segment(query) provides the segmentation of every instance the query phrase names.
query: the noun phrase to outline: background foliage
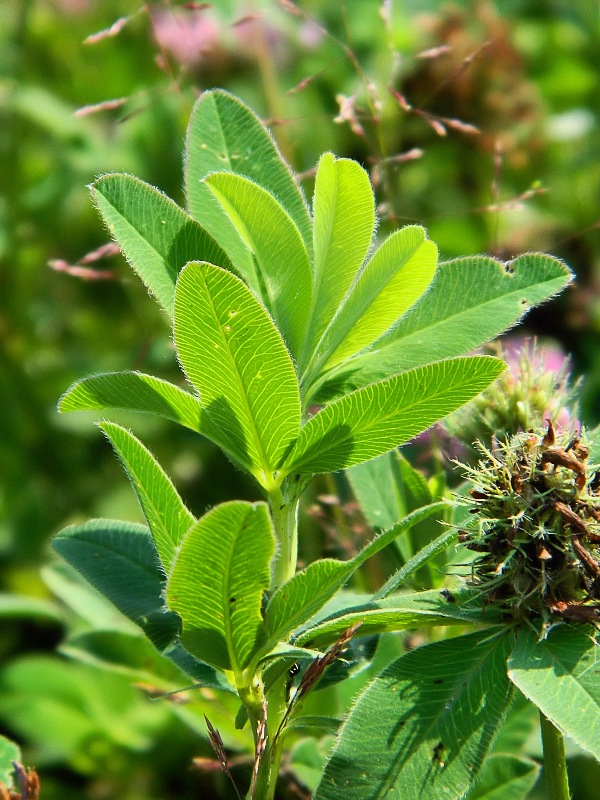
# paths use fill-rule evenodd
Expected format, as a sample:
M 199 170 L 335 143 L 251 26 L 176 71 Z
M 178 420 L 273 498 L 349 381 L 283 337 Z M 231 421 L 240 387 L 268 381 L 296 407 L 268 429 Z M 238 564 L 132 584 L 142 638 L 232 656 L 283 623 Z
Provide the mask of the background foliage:
M 84 186 L 106 170 L 131 172 L 182 201 L 181 145 L 193 101 L 200 90 L 220 85 L 237 94 L 270 123 L 288 160 L 305 177 L 304 188 L 310 195 L 315 162 L 324 149 L 357 159 L 369 169 L 378 192 L 383 233 L 409 221 L 425 225 L 445 258 L 483 251 L 506 258 L 528 250 L 546 250 L 565 259 L 577 274 L 577 284 L 554 303 L 528 316 L 527 327 L 572 353 L 576 371 L 586 373 L 581 416 L 590 425 L 598 422 L 600 308 L 595 294 L 600 275 L 599 252 L 600 141 L 597 55 L 600 39 L 598 12 L 590 2 L 441 2 L 437 0 L 279 3 L 225 0 L 194 12 L 166 2 L 141 7 L 136 1 L 19 0 L 1 7 L 5 22 L 0 33 L 0 138 L 2 197 L 0 204 L 0 464 L 0 590 L 13 595 L 0 604 L 1 721 L 7 732 L 24 742 L 27 761 L 45 769 L 44 797 L 169 797 L 200 780 L 185 770 L 192 755 L 211 753 L 205 741 L 190 737 L 184 710 L 148 702 L 121 677 L 47 654 L 61 640 L 67 623 L 86 631 L 86 620 L 113 613 L 102 601 L 83 592 L 77 606 L 71 573 L 51 563 L 47 541 L 59 527 L 99 515 L 139 521 L 139 510 L 108 445 L 84 415 L 57 415 L 56 399 L 76 377 L 98 371 L 138 369 L 168 378 L 172 347 L 164 320 L 119 257 L 81 265 L 81 258 L 108 241 Z M 256 497 L 254 491 L 209 444 L 199 445 L 183 431 L 152 420 L 145 422 L 144 439 L 175 479 L 190 509 L 197 515 L 221 500 Z M 352 530 L 346 525 L 337 541 L 316 524 L 303 533 L 303 559 L 352 547 Z M 357 685 L 350 684 L 335 700 L 342 712 Z M 295 755 L 308 774 L 315 761 L 307 751 Z M 219 726 L 227 744 L 233 747 L 242 735 Z M 126 21 L 86 45 L 88 35 L 110 28 L 118 18 Z M 217 797 L 222 777 L 210 777 Z M 331 491 L 331 486 L 316 485 L 315 494 Z M 69 609 L 52 600 L 70 597 Z M 577 780 L 586 781 L 581 760 Z

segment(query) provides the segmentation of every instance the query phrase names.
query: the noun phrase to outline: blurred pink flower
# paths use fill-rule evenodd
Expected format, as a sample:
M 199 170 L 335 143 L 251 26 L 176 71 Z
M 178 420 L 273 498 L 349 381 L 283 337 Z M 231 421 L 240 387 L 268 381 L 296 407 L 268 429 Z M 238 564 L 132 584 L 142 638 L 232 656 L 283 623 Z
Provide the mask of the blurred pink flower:
M 155 38 L 160 48 L 166 51 L 180 64 L 188 66 L 194 66 L 202 62 L 213 49 L 219 45 L 220 31 L 218 23 L 203 11 L 194 11 L 178 12 L 174 10 L 159 9 L 152 11 L 151 19 Z

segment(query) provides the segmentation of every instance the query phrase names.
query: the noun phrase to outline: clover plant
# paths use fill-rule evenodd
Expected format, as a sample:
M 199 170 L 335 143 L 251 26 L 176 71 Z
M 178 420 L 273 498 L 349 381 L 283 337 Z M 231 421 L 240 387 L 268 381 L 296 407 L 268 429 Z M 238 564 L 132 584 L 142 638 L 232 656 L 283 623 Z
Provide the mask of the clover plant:
M 472 633 L 426 644 L 395 661 L 365 689 L 343 726 L 314 798 L 460 798 L 471 788 L 512 701 L 516 685 L 555 722 L 573 735 L 591 673 L 583 677 L 592 653 L 586 633 L 562 626 L 539 643 L 533 629 L 504 623 L 502 610 L 486 603 L 477 585 L 441 593 L 439 576 L 428 591 L 396 591 L 458 538 L 455 527 L 404 554 L 404 565 L 372 596 L 344 604 L 343 587 L 371 556 L 413 534 L 430 517 L 449 518 L 448 502 L 425 489 L 410 514 L 394 502 L 401 479 L 420 480 L 395 449 L 481 393 L 503 370 L 503 361 L 471 351 L 516 323 L 527 309 L 560 291 L 572 278 L 564 264 L 546 255 L 525 254 L 506 264 L 482 255 L 441 262 L 423 227 L 411 224 L 378 241 L 375 199 L 367 173 L 357 162 L 325 153 L 318 163 L 311 206 L 266 128 L 238 99 L 220 90 L 203 93 L 190 120 L 185 153 L 186 210 L 136 177 L 120 174 L 103 175 L 90 189 L 109 232 L 170 321 L 183 385 L 135 371 L 95 375 L 76 382 L 60 400 L 60 411 L 126 409 L 167 418 L 214 442 L 237 469 L 254 476 L 256 502 L 225 501 L 196 520 L 153 455 L 133 433 L 112 421 L 99 421 L 137 492 L 146 525 L 103 519 L 69 527 L 54 539 L 54 548 L 143 631 L 156 649 L 200 686 L 239 696 L 238 726 L 250 725 L 256 752 L 247 797 L 272 799 L 288 731 L 301 723 L 305 698 L 336 659 L 351 660 L 350 648 L 364 636 L 431 626 L 478 626 Z M 297 569 L 299 499 L 314 476 L 347 470 L 366 516 L 380 532 L 349 560 L 321 559 Z M 490 771 L 531 782 L 532 763 L 498 755 L 481 780 L 491 780 Z M 552 692 L 570 685 L 580 693 L 567 715 Z M 575 740 L 598 755 L 598 713 L 593 732 Z M 338 723 L 325 715 L 311 725 L 332 731 Z M 209 732 L 219 758 L 226 761 L 216 728 Z M 562 678 L 553 669 L 558 659 L 566 666 Z

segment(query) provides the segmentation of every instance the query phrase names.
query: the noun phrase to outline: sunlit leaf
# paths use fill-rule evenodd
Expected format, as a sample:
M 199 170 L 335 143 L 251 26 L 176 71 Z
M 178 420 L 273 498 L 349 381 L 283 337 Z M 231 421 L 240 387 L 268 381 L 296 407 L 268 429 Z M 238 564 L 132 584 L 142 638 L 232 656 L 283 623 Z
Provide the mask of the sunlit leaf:
M 119 372 L 102 374 L 76 381 L 60 399 L 59 408 L 61 412 L 84 410 L 97 410 L 120 409 L 154 414 L 176 422 L 197 432 L 203 432 L 201 426 L 202 406 L 198 398 L 174 385 L 149 375 L 136 372 Z
M 505 363 L 489 357 L 470 357 L 439 362 L 406 372 L 356 391 L 324 407 L 302 427 L 298 440 L 288 457 L 284 466 L 285 472 L 314 473 L 334 472 L 376 457 L 404 443 L 478 394 L 502 372 Z
M 261 611 L 263 595 L 270 585 L 270 561 L 275 549 L 275 541 L 267 506 L 261 503 L 252 504 L 239 501 L 222 504 L 209 511 L 183 538 L 167 583 L 167 601 L 169 608 L 177 612 L 183 621 L 182 641 L 186 649 L 206 663 L 239 674 L 248 664 L 264 640 L 265 634 Z
M 428 287 L 436 270 L 438 253 L 436 245 L 426 237 L 425 229 L 417 226 L 407 226 L 386 238 L 366 265 L 318 344 L 311 371 L 313 375 L 322 364 L 324 369 L 333 367 L 371 344 L 386 332 L 418 299 Z
M 167 313 L 172 318 L 175 283 L 180 270 L 190 260 L 205 260 L 229 269 L 233 266 L 223 250 L 198 222 L 187 214 L 163 193 L 134 177 L 122 174 L 105 175 L 94 183 L 91 188 L 93 198 L 111 234 L 121 247 L 130 264 Z
M 309 213 L 306 203 L 289 167 L 282 157 L 270 132 L 259 118 L 237 98 L 222 90 L 203 92 L 192 113 L 186 138 L 185 179 L 187 200 L 190 213 L 204 223 L 206 191 L 201 183 L 209 173 L 228 171 L 247 177 L 272 194 L 281 204 L 294 221 L 301 233 L 307 248 L 312 248 L 312 237 Z
M 570 270 L 559 260 L 543 254 L 525 254 L 506 264 L 488 257 L 476 256 L 458 259 L 440 264 L 429 289 L 392 329 L 361 355 L 333 370 L 327 384 L 316 398 L 316 402 L 321 402 L 399 372 L 438 360 L 465 354 L 515 324 L 533 305 L 541 303 L 556 294 L 573 279 Z
M 204 413 L 211 426 L 211 438 L 229 452 L 268 488 L 274 479 L 273 474 L 290 445 L 298 435 L 300 420 L 300 402 L 298 386 L 293 364 L 279 333 L 265 310 L 242 282 L 230 273 L 208 264 L 191 263 L 184 269 L 178 282 L 175 306 L 175 341 L 180 361 L 190 380 L 198 390 Z
M 375 225 L 375 212 L 373 191 L 367 174 L 357 162 L 347 159 L 337 159 L 330 153 L 325 153 L 320 160 L 316 176 L 314 204 L 314 290 L 309 333 L 301 359 L 300 368 L 304 370 L 314 347 L 333 318 L 342 300 L 358 274 L 370 247 Z
M 293 354 L 297 354 L 305 334 L 312 293 L 312 274 L 307 252 L 297 227 L 278 201 L 264 189 L 247 179 L 232 173 L 222 173 L 209 176 L 205 181 L 234 221 L 244 240 L 255 256 L 261 278 L 261 283 L 265 288 L 263 300 Z
M 196 520 L 186 507 L 172 483 L 153 456 L 135 436 L 121 426 L 108 422 L 103 422 L 98 425 L 108 437 L 121 461 L 137 495 L 151 532 L 159 557 L 166 571 L 170 568 L 177 546 L 187 531 Z

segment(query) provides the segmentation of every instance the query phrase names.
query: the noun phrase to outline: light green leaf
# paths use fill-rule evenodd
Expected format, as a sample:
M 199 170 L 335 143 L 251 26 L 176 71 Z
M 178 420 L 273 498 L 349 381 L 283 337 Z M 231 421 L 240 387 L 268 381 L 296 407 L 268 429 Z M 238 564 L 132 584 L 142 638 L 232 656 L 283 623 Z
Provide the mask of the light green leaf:
M 357 162 L 347 159 L 337 159 L 330 153 L 325 153 L 321 158 L 317 170 L 314 201 L 314 288 L 310 327 L 301 361 L 302 373 L 315 346 L 336 313 L 341 302 L 358 274 L 370 247 L 375 225 L 375 211 L 373 191 L 367 174 Z
M 187 132 L 185 166 L 185 180 L 187 201 L 191 214 L 201 221 L 205 219 L 205 193 L 201 183 L 209 173 L 228 171 L 247 177 L 272 194 L 292 218 L 300 231 L 307 248 L 312 248 L 312 234 L 308 208 L 300 190 L 288 166 L 282 157 L 271 134 L 258 117 L 237 98 L 221 90 L 204 92 L 194 107 Z
M 178 613 L 183 622 L 182 643 L 193 655 L 218 668 L 233 671 L 237 678 L 264 641 L 265 635 L 261 612 L 262 598 L 270 583 L 269 564 L 275 549 L 275 541 L 267 506 L 262 503 L 252 504 L 240 501 L 222 504 L 211 510 L 192 527 L 181 543 L 167 583 L 167 601 L 170 608 Z
M 517 323 L 532 305 L 539 304 L 561 291 L 572 279 L 572 273 L 561 261 L 543 254 L 525 254 L 505 264 L 488 257 L 476 256 L 459 259 L 440 264 L 429 289 L 393 328 L 364 353 L 330 373 L 326 385 L 316 398 L 316 402 L 324 402 L 359 387 L 388 377 L 393 374 L 431 362 L 467 353 Z
M 59 607 L 56 603 L 46 600 L 34 597 L 14 594 L 0 593 L 0 619 L 10 619 L 25 618 L 40 619 L 48 622 L 62 624 L 64 623 L 64 615 Z
M 162 596 L 165 578 L 150 532 L 145 526 L 114 520 L 91 520 L 83 524 L 70 526 L 61 531 L 53 540 L 54 549 L 125 615 L 139 626 L 158 649 L 163 650 L 174 640 L 179 628 L 179 622 L 176 616 L 167 610 Z
M 183 502 L 169 478 L 145 446 L 132 434 L 121 426 L 108 422 L 101 422 L 98 427 L 106 434 L 120 459 L 137 495 L 151 532 L 159 556 L 165 571 L 169 570 L 175 553 L 175 549 L 187 531 L 196 521 Z
M 310 372 L 315 375 L 323 364 L 325 369 L 333 367 L 371 344 L 386 332 L 418 299 L 430 284 L 437 266 L 438 251 L 436 245 L 426 238 L 426 231 L 418 226 L 409 226 L 394 233 L 385 240 L 368 262 L 324 334 L 318 346 L 316 358 Z
M 14 771 L 12 761 L 21 762 L 20 748 L 16 744 L 0 734 L 0 785 L 4 784 L 6 788 L 11 789 L 13 786 L 13 777 Z
M 263 298 L 291 352 L 297 355 L 305 334 L 312 293 L 312 273 L 306 248 L 297 227 L 278 201 L 263 188 L 243 177 L 230 173 L 211 174 L 205 181 L 236 225 L 244 240 L 255 255 L 265 292 Z
M 540 770 L 539 765 L 532 760 L 507 754 L 492 754 L 486 758 L 477 781 L 465 797 L 465 800 L 525 800 L 536 783 Z
M 101 178 L 91 186 L 92 197 L 105 222 L 110 233 L 118 243 L 133 268 L 170 317 L 173 312 L 174 288 L 179 271 L 189 260 L 205 260 L 228 269 L 232 268 L 231 262 L 220 246 L 201 226 L 197 221 L 188 215 L 168 197 L 153 187 L 131 176 L 122 174 L 111 174 Z
M 478 394 L 501 373 L 505 366 L 503 362 L 489 357 L 468 357 L 435 363 L 404 373 L 356 391 L 324 407 L 302 427 L 299 438 L 287 459 L 283 468 L 287 474 L 292 472 L 318 474 L 343 469 L 376 457 L 404 443 Z
M 139 630 L 135 633 L 111 630 L 91 630 L 71 636 L 60 647 L 60 652 L 70 658 L 126 676 L 132 682 L 149 684 L 160 690 L 167 692 L 180 690 L 188 685 L 192 676 L 194 683 L 204 687 L 232 692 L 232 688 L 221 673 L 186 654 L 188 662 L 193 662 L 193 675 L 181 668 L 172 657 L 173 652 L 182 650 L 181 644 L 177 642 L 162 653 L 158 652 L 148 639 Z
M 242 282 L 230 273 L 208 264 L 191 264 L 186 266 L 179 279 L 176 293 L 174 335 L 179 358 L 189 378 L 198 390 L 206 418 L 211 422 L 211 438 L 232 454 L 269 490 L 276 479 L 273 475 L 291 444 L 298 435 L 300 420 L 300 398 L 294 367 L 280 335 L 265 310 Z
M 408 653 L 395 662 L 370 684 L 359 698 L 342 728 L 336 745 L 314 797 L 318 800 L 456 800 L 462 798 L 477 777 L 496 731 L 510 703 L 512 691 L 506 675 L 506 660 L 512 637 L 506 633 L 491 637 L 488 630 L 426 645 Z
M 174 385 L 149 375 L 137 372 L 119 372 L 101 374 L 76 381 L 59 400 L 59 411 L 64 412 L 86 410 L 97 410 L 120 409 L 154 414 L 176 422 L 197 432 L 204 433 L 201 420 L 203 409 L 198 398 Z
M 265 620 L 269 633 L 269 644 L 285 638 L 294 630 L 307 622 L 349 579 L 354 572 L 368 559 L 387 546 L 415 524 L 441 509 L 446 507 L 446 503 L 437 503 L 412 514 L 372 540 L 352 559 L 346 562 L 337 561 L 332 559 L 321 559 L 312 563 L 304 570 L 299 572 L 273 594 L 266 609 Z
M 600 759 L 600 681 L 598 669 L 598 641 L 589 635 L 590 628 L 576 628 L 569 625 L 558 625 L 549 632 L 546 638 L 540 641 L 532 631 L 524 628 L 520 631 L 516 645 L 508 663 L 510 680 L 562 731 L 582 748 L 592 754 L 596 759 Z
M 362 624 L 355 636 L 359 637 L 393 631 L 442 625 L 489 624 L 498 624 L 502 618 L 500 614 L 491 609 L 483 609 L 476 592 L 472 590 L 461 590 L 453 592 L 451 600 L 447 599 L 447 595 L 437 590 L 429 590 L 411 594 L 396 595 L 352 608 L 345 608 L 338 613 L 304 630 L 294 638 L 294 645 L 319 648 L 331 644 L 349 627 L 360 621 Z

